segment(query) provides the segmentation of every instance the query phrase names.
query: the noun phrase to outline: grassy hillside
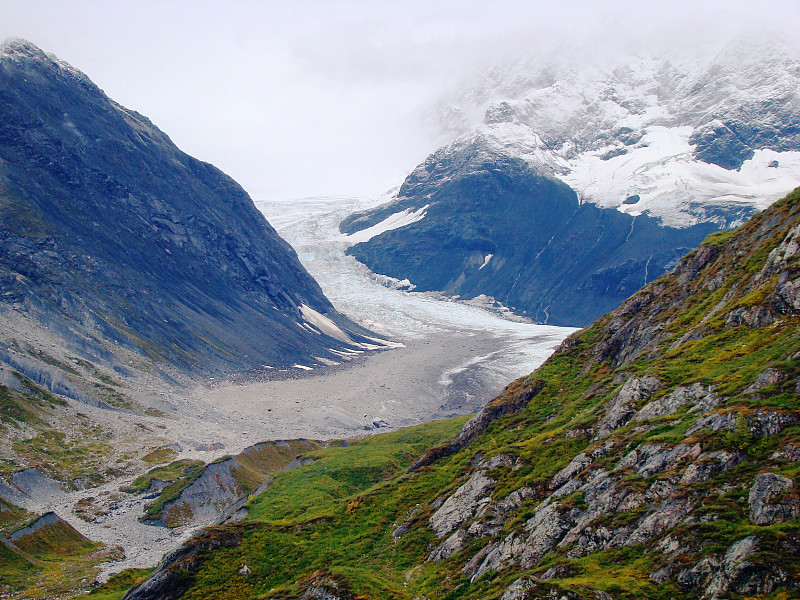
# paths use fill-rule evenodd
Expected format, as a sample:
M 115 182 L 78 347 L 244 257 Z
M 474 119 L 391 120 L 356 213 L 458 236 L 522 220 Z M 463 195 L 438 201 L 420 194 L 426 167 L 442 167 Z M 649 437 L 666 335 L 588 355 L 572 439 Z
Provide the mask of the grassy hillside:
M 800 500 L 796 491 L 800 470 L 800 329 L 800 193 L 795 192 L 733 233 L 714 234 L 672 272 L 645 287 L 616 310 L 568 339 L 538 371 L 511 384 L 454 437 L 459 423 L 439 422 L 317 453 L 315 463 L 283 474 L 251 504 L 246 522 L 209 529 L 162 564 L 147 584 L 129 593 L 128 598 L 157 598 L 165 589 L 182 598 L 514 598 L 558 597 L 599 598 L 797 597 L 800 578 Z M 433 448 L 415 462 L 423 446 Z
M 121 558 L 121 548 L 106 548 L 102 544 L 90 541 L 64 521 L 50 513 L 39 518 L 18 520 L 16 529 L 0 540 L 0 597 L 23 600 L 66 598 L 76 597 L 86 592 L 86 582 L 94 579 L 100 563 Z M 31 516 L 3 502 L 5 512 L 15 512 L 21 517 Z

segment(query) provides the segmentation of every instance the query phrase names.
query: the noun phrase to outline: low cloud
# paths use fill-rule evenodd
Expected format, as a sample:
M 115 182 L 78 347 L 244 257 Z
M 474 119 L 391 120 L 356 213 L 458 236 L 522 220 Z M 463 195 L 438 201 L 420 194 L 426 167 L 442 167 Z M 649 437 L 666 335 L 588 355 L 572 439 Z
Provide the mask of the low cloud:
M 424 118 L 439 99 L 463 88 L 491 66 L 526 56 L 558 57 L 572 61 L 609 59 L 624 52 L 708 51 L 741 34 L 783 35 L 793 38 L 800 19 L 794 2 L 606 2 L 602 3 L 506 1 L 386 2 L 341 1 L 127 2 L 0 1 L 0 36 L 22 36 L 84 71 L 114 99 L 150 117 L 185 151 L 222 168 L 253 194 L 273 199 L 315 195 L 377 195 L 401 182 L 404 175 L 442 142 L 441 134 Z

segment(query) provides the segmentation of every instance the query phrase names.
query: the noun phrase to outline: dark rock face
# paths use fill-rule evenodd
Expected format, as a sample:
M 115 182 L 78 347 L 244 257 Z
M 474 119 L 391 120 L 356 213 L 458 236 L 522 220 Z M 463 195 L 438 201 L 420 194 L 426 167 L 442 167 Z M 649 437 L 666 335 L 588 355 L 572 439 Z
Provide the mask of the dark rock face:
M 342 346 L 343 342 L 303 329 L 300 305 L 304 304 L 347 328 L 355 327 L 336 312 L 290 248 L 259 213 L 245 191 L 217 168 L 186 155 L 146 118 L 113 102 L 81 72 L 19 39 L 0 47 L 0 307 L 11 308 L 33 317 L 81 349 L 97 354 L 113 352 L 113 344 L 120 344 L 156 360 L 168 362 L 190 372 L 225 372 L 264 365 L 289 365 Z
M 735 125 L 729 125 L 718 121 L 714 121 L 695 132 L 689 141 L 696 146 L 695 155 L 702 161 L 720 166 L 726 169 L 737 169 L 755 154 L 746 138 L 742 140 L 742 135 L 736 131 Z
M 646 215 L 635 217 L 587 203 L 580 204 L 574 191 L 566 185 L 535 170 L 523 160 L 502 155 L 478 141 L 455 152 L 446 149 L 433 154 L 408 177 L 393 204 L 345 219 L 339 228 L 346 233 L 362 230 L 401 210 L 426 208 L 424 218 L 412 224 L 384 233 L 350 248 L 348 252 L 374 271 L 400 279 L 408 278 L 420 290 L 436 290 L 468 298 L 484 294 L 537 321 L 557 325 L 583 326 L 616 307 L 640 287 L 674 266 L 680 258 L 717 227 L 710 222 L 685 229 L 664 227 Z

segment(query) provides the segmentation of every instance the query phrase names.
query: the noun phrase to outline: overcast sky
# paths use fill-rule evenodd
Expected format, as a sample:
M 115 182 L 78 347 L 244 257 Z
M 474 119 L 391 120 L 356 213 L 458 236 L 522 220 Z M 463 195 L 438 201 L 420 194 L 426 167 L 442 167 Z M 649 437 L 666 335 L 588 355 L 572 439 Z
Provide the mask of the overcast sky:
M 794 0 L 611 2 L 574 1 L 419 1 L 408 0 L 246 1 L 0 0 L 0 38 L 23 37 L 81 69 L 116 101 L 147 116 L 189 154 L 215 164 L 243 185 L 254 197 L 275 199 L 311 196 L 376 196 L 401 183 L 404 176 L 445 140 L 424 119 L 438 99 L 495 64 L 573 44 L 588 56 L 602 49 L 687 47 L 739 34 L 774 30 L 794 37 L 800 29 L 800 2 Z

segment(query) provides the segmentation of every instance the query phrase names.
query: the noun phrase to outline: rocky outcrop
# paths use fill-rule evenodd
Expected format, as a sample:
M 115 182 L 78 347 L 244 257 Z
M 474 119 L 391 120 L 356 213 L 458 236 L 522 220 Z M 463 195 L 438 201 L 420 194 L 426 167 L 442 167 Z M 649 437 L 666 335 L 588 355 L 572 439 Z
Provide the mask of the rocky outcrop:
M 301 593 L 295 597 L 289 598 L 281 597 L 280 600 L 358 600 L 358 597 L 355 595 L 342 577 L 332 574 L 325 570 L 321 570 L 314 573 L 300 582 L 300 586 Z M 268 600 L 273 600 L 272 596 L 267 596 Z
M 478 470 L 454 493 L 448 497 L 439 509 L 431 516 L 430 525 L 437 537 L 441 538 L 449 534 L 475 515 L 482 505 L 487 504 L 490 500 L 490 490 L 495 482 L 484 474 L 484 470 Z
M 690 410 L 701 410 L 705 413 L 712 408 L 718 400 L 709 387 L 696 383 L 688 386 L 678 386 L 671 392 L 663 397 L 648 403 L 634 415 L 633 420 L 637 422 L 670 415 L 676 412 L 683 406 L 690 405 Z
M 695 461 L 688 466 L 680 480 L 680 484 L 684 485 L 701 482 L 709 480 L 718 474 L 728 470 L 743 461 L 746 457 L 741 452 L 715 451 L 700 454 Z
M 717 598 L 726 597 L 730 593 L 745 595 L 768 594 L 787 580 L 786 574 L 780 569 L 771 569 L 766 565 L 751 562 L 748 558 L 758 547 L 758 539 L 754 536 L 748 536 L 732 544 L 722 556 L 712 556 L 703 559 L 693 566 L 678 573 L 676 580 L 680 588 L 702 592 L 702 598 Z
M 760 410 L 746 416 L 748 431 L 755 436 L 762 436 L 775 435 L 779 433 L 789 424 L 797 422 L 798 418 L 795 414 L 769 410 Z
M 777 450 L 771 457 L 771 459 L 785 460 L 789 462 L 800 462 L 800 446 L 786 445 Z
M 512 492 L 500 502 L 490 502 L 487 496 L 478 501 L 477 508 L 474 512 L 475 520 L 466 528 L 460 527 L 472 517 L 462 520 L 458 529 L 430 553 L 427 560 L 438 561 L 445 560 L 457 552 L 461 551 L 469 540 L 479 538 L 496 538 L 502 533 L 504 524 L 513 514 L 517 512 L 525 501 L 532 499 L 536 496 L 534 490 L 529 487 L 523 487 Z
M 53 394 L 76 400 L 82 403 L 101 408 L 111 408 L 106 404 L 92 398 L 76 384 L 71 382 L 55 367 L 39 362 L 14 351 L 10 351 L 6 344 L 0 339 L 0 365 L 7 365 L 11 370 L 28 379 Z M 11 387 L 18 389 L 21 385 L 12 383 Z
M 556 490 L 569 481 L 573 480 L 587 468 L 592 462 L 592 458 L 585 453 L 578 453 L 570 462 L 570 463 L 555 475 L 550 482 L 549 489 Z
M 776 320 L 777 316 L 773 310 L 765 306 L 756 305 L 749 307 L 740 307 L 733 310 L 726 316 L 725 327 L 734 327 L 738 325 L 745 325 L 750 328 L 757 329 L 763 328 L 769 326 Z
M 785 380 L 787 377 L 786 373 L 774 368 L 768 368 L 759 375 L 754 383 L 745 390 L 745 392 L 755 392 L 767 386 L 775 384 Z
M 548 585 L 541 579 L 523 577 L 516 580 L 509 585 L 499 600 L 535 600 L 539 599 L 558 600 L 586 600 L 591 597 L 594 600 L 610 600 L 605 594 L 600 595 L 596 593 L 585 596 L 579 594 L 575 592 L 563 590 L 554 586 Z
M 705 415 L 698 418 L 695 423 L 686 433 L 690 435 L 702 429 L 706 429 L 713 432 L 717 432 L 725 430 L 732 431 L 736 431 L 738 426 L 739 418 L 739 414 L 735 412 L 719 412 Z
M 648 478 L 660 472 L 674 468 L 679 462 L 696 458 L 700 455 L 701 451 L 700 445 L 679 444 L 668 450 L 657 444 L 643 444 L 642 446 L 628 454 L 620 463 L 622 467 L 632 467 L 642 478 Z
M 662 387 L 662 383 L 655 377 L 636 378 L 632 377 L 626 381 L 615 398 L 608 407 L 605 417 L 600 421 L 598 434 L 602 438 L 612 431 L 628 423 L 636 412 L 635 407 L 637 402 L 643 399 L 648 398 L 656 391 Z
M 437 562 L 444 560 L 456 553 L 462 550 L 469 537 L 466 531 L 460 529 L 451 535 L 440 545 L 435 548 L 428 557 L 427 560 Z
M 795 488 L 794 482 L 789 478 L 773 473 L 762 473 L 755 480 L 750 490 L 748 498 L 750 521 L 756 525 L 769 525 L 800 517 L 800 500 L 796 495 L 786 494 Z

